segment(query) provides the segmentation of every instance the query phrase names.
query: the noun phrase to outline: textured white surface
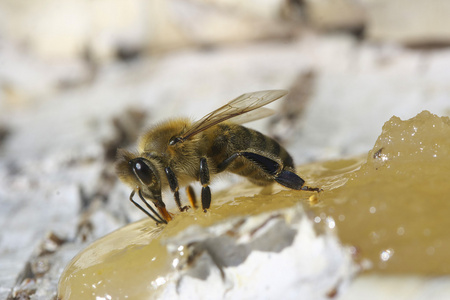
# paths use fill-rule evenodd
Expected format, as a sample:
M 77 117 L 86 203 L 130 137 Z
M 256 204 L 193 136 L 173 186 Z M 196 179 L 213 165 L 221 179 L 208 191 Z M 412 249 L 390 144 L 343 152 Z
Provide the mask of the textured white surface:
M 180 271 L 171 277 L 160 297 L 164 299 L 275 299 L 282 295 L 283 299 L 328 299 L 333 290 L 340 294 L 349 284 L 357 268 L 352 261 L 350 251 L 341 245 L 335 236 L 330 232 L 323 234 L 317 234 L 312 221 L 307 218 L 301 206 L 277 212 L 267 213 L 256 216 L 238 218 L 214 225 L 207 228 L 191 227 L 168 242 L 168 248 L 177 254 L 180 245 L 184 245 L 182 252 L 200 252 L 193 263 L 184 262 L 180 255 L 178 267 Z

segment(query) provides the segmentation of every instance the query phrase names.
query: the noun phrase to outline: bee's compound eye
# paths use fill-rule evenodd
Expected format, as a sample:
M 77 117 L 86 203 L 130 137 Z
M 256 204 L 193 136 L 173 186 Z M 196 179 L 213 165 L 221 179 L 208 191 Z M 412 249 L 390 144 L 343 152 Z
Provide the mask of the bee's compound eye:
M 130 161 L 130 163 L 136 175 L 139 179 L 144 185 L 148 185 L 152 182 L 153 174 L 151 170 L 148 166 L 142 159 L 137 159 Z

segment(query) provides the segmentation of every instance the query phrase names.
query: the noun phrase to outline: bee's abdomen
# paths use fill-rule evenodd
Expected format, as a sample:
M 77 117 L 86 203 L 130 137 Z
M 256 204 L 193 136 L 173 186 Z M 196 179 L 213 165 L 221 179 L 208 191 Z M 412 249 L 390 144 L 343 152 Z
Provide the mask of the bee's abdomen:
M 264 157 L 274 162 L 279 166 L 279 170 L 294 170 L 294 166 L 292 158 L 284 148 L 275 140 L 259 132 L 239 125 L 229 123 L 219 124 L 219 130 L 212 141 L 208 156 L 218 165 L 228 158 L 237 153 L 255 153 L 254 157 Z M 258 163 L 253 162 L 247 157 L 239 157 L 232 162 L 225 170 L 248 178 L 252 181 L 259 184 L 266 184 L 274 180 L 272 171 L 262 169 Z
M 261 154 L 278 162 L 284 167 L 293 167 L 293 159 L 289 154 L 278 142 L 271 138 L 255 130 L 250 129 L 243 126 L 237 126 L 236 134 L 232 136 L 231 144 L 236 147 L 235 151 L 248 151 L 257 153 Z

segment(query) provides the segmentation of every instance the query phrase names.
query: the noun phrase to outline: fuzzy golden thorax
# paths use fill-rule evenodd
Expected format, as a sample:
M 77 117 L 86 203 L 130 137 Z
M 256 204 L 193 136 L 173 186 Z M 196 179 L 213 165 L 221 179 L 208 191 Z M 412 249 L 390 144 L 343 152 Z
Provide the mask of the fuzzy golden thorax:
M 171 140 L 182 135 L 191 124 L 191 120 L 186 118 L 179 118 L 157 124 L 149 129 L 142 137 L 139 142 L 139 151 L 141 156 L 146 157 L 157 157 L 163 166 L 171 168 L 179 177 L 179 181 L 184 182 L 192 181 L 198 179 L 198 171 L 199 161 L 202 154 L 198 146 L 203 134 L 201 133 L 181 143 L 170 145 Z
M 179 136 L 183 134 L 188 126 L 193 122 L 187 118 L 176 118 L 178 119 L 173 119 L 163 122 L 157 124 L 148 129 L 144 135 L 141 138 L 138 144 L 138 149 L 140 153 L 150 153 L 153 155 L 164 157 L 168 151 L 172 151 L 169 148 L 169 142 L 174 138 Z

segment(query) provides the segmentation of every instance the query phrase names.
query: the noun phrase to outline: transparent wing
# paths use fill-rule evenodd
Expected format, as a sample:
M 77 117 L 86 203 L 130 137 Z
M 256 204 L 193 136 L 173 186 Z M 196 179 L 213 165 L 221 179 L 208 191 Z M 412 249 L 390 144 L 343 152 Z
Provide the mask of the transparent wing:
M 238 124 L 243 124 L 254 121 L 258 120 L 271 116 L 275 114 L 275 111 L 269 108 L 261 107 L 257 109 L 243 114 L 232 118 L 232 122 Z
M 265 91 L 261 91 L 244 94 L 230 101 L 230 102 L 208 114 L 199 120 L 193 123 L 191 127 L 180 137 L 180 140 L 185 140 L 213 126 L 222 122 L 249 112 L 266 105 L 282 97 L 288 93 L 284 90 L 267 90 Z M 240 123 L 243 123 L 241 119 Z

